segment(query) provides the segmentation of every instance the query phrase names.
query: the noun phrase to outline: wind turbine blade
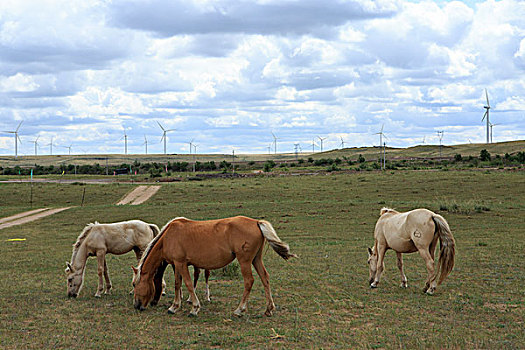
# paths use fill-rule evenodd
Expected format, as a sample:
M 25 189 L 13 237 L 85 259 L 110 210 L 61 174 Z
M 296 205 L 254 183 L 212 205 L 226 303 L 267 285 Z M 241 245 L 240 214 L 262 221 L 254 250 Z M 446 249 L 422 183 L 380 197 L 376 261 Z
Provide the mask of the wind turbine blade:
M 20 127 L 23 122 L 24 121 L 21 121 L 16 129 L 16 131 L 17 133 Z
M 382 133 L 384 128 L 384 124 L 383 123 L 381 129 L 380 133 Z
M 487 112 L 486 111 L 481 121 L 483 121 L 487 115 L 489 113 Z
M 488 94 L 487 89 L 485 89 L 487 104 L 487 106 L 490 107 L 489 102 Z
M 166 131 L 162 125 L 157 121 L 156 121 L 161 129 L 164 131 Z

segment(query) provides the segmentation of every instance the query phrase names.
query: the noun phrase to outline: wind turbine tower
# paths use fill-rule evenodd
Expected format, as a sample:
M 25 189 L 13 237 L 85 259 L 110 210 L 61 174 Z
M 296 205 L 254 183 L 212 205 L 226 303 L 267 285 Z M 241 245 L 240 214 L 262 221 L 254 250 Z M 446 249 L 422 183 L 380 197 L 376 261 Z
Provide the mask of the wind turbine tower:
M 161 142 L 164 141 L 164 154 L 166 154 L 166 142 L 167 138 L 166 136 L 167 132 L 173 131 L 177 129 L 165 129 L 157 120 L 157 122 L 159 126 L 162 130 L 163 132 L 163 136 L 161 138 Z
M 18 153 L 18 142 L 19 140 L 21 144 L 21 140 L 19 137 L 18 132 L 23 121 L 21 121 L 16 129 L 17 130 L 11 131 L 4 131 L 5 133 L 9 133 L 14 134 L 15 138 L 15 158 L 17 157 Z
M 40 136 L 39 134 L 36 139 L 33 141 L 29 141 L 32 143 L 34 143 L 35 156 L 37 156 L 37 154 L 38 140 Z
M 53 155 L 52 150 L 53 152 L 53 137 L 51 137 L 51 142 L 48 144 L 46 144 L 50 146 L 50 155 Z
M 486 111 L 482 119 L 482 122 L 486 117 L 486 143 L 488 144 L 490 140 L 490 134 L 489 127 L 490 129 L 489 113 L 490 107 L 487 89 L 485 89 L 487 105 L 483 107 L 487 110 Z
M 323 137 L 318 136 L 318 138 L 320 141 L 320 152 L 323 152 L 323 142 L 326 138 L 327 137 L 321 138 Z
M 442 129 L 441 131 L 437 131 L 437 133 L 440 143 L 440 158 L 442 155 L 442 140 L 444 132 Z
M 342 137 L 343 136 L 340 136 L 341 142 L 341 149 L 344 149 L 345 142 L 344 141 Z
M 274 154 L 276 154 L 277 150 L 277 139 L 278 139 L 273 132 L 271 132 L 274 140 L 273 142 L 274 146 Z
M 145 140 L 143 144 L 141 145 L 145 145 L 145 154 L 148 154 L 148 142 L 145 134 L 144 136 L 144 140 Z
M 124 128 L 124 136 L 120 138 L 122 139 L 120 140 L 124 139 L 125 143 L 125 153 L 127 156 L 127 137 L 128 137 Z
M 494 124 L 490 123 L 490 143 L 493 143 L 493 126 L 500 125 L 498 124 Z

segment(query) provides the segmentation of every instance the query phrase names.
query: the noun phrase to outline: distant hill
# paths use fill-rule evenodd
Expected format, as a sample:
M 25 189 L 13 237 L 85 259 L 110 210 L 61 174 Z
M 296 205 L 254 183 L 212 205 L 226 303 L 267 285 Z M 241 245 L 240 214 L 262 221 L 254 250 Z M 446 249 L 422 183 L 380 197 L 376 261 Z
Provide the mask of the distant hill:
M 232 155 L 222 154 L 200 154 L 196 155 L 182 154 L 130 154 L 126 155 L 118 154 L 110 155 L 64 155 L 20 156 L 16 159 L 12 156 L 0 156 L 0 167 L 12 167 L 17 166 L 30 167 L 36 164 L 44 166 L 60 166 L 61 164 L 90 165 L 97 163 L 102 166 L 109 165 L 131 164 L 135 162 L 148 163 L 186 162 L 191 163 L 195 160 L 202 162 L 212 161 L 219 163 L 223 161 L 232 162 Z M 525 151 L 525 140 L 487 144 L 466 144 L 441 147 L 441 157 L 453 157 L 457 154 L 464 156 L 479 156 L 481 149 L 487 149 L 491 155 L 514 154 L 521 151 Z M 354 160 L 363 155 L 367 160 L 378 159 L 380 155 L 380 147 L 361 147 L 338 149 L 323 152 L 300 152 L 297 157 L 305 159 L 311 158 L 315 159 L 326 158 L 346 158 Z M 387 159 L 432 158 L 440 158 L 440 145 L 420 145 L 407 148 L 393 148 L 387 147 L 386 151 Z M 263 162 L 270 159 L 276 161 L 293 161 L 296 157 L 294 153 L 283 153 L 279 154 L 243 154 L 235 155 L 234 162 Z

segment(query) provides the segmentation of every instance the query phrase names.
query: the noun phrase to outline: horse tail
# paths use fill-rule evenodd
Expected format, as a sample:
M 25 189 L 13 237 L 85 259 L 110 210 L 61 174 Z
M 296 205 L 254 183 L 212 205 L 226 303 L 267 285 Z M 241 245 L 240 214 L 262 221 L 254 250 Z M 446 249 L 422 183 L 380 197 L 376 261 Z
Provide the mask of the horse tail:
M 276 232 L 270 222 L 263 220 L 258 220 L 258 226 L 261 232 L 275 252 L 279 255 L 284 259 L 287 260 L 291 257 L 298 257 L 297 255 L 290 252 L 289 245 L 283 242 L 278 236 Z
M 437 214 L 433 214 L 432 218 L 436 226 L 436 232 L 438 235 L 440 241 L 439 266 L 435 273 L 436 277 L 440 269 L 440 276 L 438 281 L 438 285 L 441 284 L 446 277 L 452 270 L 454 266 L 455 258 L 455 241 L 448 224 L 446 220 L 441 216 Z
M 156 237 L 160 232 L 160 230 L 158 226 L 154 224 L 148 224 L 148 225 L 152 231 L 153 233 L 153 237 Z

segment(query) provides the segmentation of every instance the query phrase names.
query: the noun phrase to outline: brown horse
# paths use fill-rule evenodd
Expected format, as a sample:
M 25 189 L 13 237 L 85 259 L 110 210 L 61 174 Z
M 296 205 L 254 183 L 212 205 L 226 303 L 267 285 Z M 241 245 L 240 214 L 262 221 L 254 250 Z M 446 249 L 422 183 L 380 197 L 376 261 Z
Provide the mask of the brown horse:
M 397 264 L 401 274 L 401 287 L 407 288 L 407 280 L 403 270 L 402 253 L 410 253 L 418 251 L 425 261 L 428 273 L 428 277 L 423 291 L 430 295 L 434 293 L 435 289 L 446 277 L 451 271 L 454 265 L 455 251 L 455 242 L 447 222 L 443 217 L 426 209 L 417 209 L 403 213 L 387 208 L 383 208 L 380 213 L 380 217 L 376 223 L 374 235 L 375 239 L 374 248 L 368 248 L 368 260 L 370 276 L 369 281 L 371 288 L 376 288 L 384 268 L 384 253 L 389 249 L 395 250 L 397 254 Z M 434 256 L 438 238 L 441 246 L 438 267 L 434 268 Z M 435 283 L 440 271 L 439 282 Z
M 171 264 L 175 273 L 175 296 L 173 304 L 169 309 L 169 313 L 173 313 L 181 307 L 180 287 L 183 279 L 191 298 L 192 308 L 190 315 L 196 316 L 200 308 L 200 303 L 194 291 L 188 268 L 189 265 L 199 268 L 210 270 L 221 268 L 229 264 L 236 258 L 239 262 L 244 281 L 244 291 L 242 299 L 234 314 L 240 317 L 247 308 L 247 302 L 254 280 L 251 268 L 253 264 L 263 284 L 267 301 L 265 315 L 270 316 L 275 308 L 270 289 L 269 280 L 269 275 L 263 264 L 262 255 L 265 239 L 270 245 L 284 260 L 297 256 L 291 253 L 288 245 L 282 242 L 269 222 L 240 216 L 236 217 L 205 221 L 194 221 L 183 218 L 176 218 L 165 225 L 161 232 L 148 246 L 139 264 L 138 272 L 134 281 L 134 307 L 139 310 L 143 310 L 149 303 L 156 305 L 161 297 L 161 281 L 166 265 Z
M 105 255 L 110 253 L 117 255 L 124 254 L 134 249 L 138 261 L 141 257 L 143 252 L 146 248 L 151 240 L 160 232 L 159 228 L 153 224 L 149 224 L 139 220 L 131 220 L 129 221 L 107 224 L 92 223 L 87 225 L 78 237 L 73 246 L 71 262 L 66 262 L 67 291 L 68 297 L 77 297 L 82 287 L 85 268 L 88 257 L 92 256 L 96 256 L 98 264 L 98 276 L 99 278 L 97 291 L 94 297 L 101 297 L 103 290 L 103 277 L 105 278 L 106 286 L 105 294 L 109 294 L 112 287 L 108 272 Z

